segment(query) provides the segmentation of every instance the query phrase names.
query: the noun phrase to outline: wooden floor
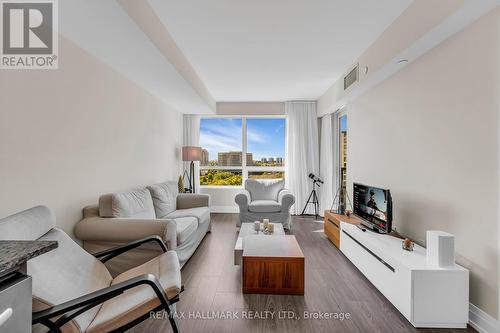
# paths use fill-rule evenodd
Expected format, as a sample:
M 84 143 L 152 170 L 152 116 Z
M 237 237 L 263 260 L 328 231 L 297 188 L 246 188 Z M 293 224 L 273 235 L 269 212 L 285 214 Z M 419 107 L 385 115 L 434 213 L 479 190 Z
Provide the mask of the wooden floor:
M 323 233 L 323 223 L 309 218 L 294 217 L 293 231 L 305 255 L 306 269 L 305 296 L 257 295 L 242 295 L 241 290 L 241 266 L 233 266 L 233 250 L 237 235 L 235 225 L 236 214 L 212 214 L 212 232 L 208 234 L 196 252 L 182 270 L 182 277 L 185 288 L 177 305 L 177 313 L 195 317 L 178 320 L 180 332 L 342 332 L 392 332 L 396 333 L 411 332 L 475 332 L 472 328 L 451 330 L 445 329 L 415 329 L 326 238 Z M 171 332 L 168 319 L 149 319 L 129 331 L 142 333 L 161 332 Z M 304 311 L 351 314 L 349 319 L 302 319 Z M 230 311 L 240 319 L 205 319 L 218 311 L 220 313 Z M 286 313 L 298 317 L 293 319 L 280 319 L 277 315 Z M 248 319 L 250 312 L 262 316 L 262 319 Z M 248 318 L 241 318 L 246 313 Z

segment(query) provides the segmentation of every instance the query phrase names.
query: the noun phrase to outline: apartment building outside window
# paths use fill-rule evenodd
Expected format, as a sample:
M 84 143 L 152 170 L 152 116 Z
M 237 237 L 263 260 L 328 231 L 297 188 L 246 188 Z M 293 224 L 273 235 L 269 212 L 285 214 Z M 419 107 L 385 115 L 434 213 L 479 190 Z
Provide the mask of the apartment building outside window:
M 200 122 L 200 145 L 202 149 L 202 160 L 200 164 L 200 186 L 242 186 L 246 179 L 284 179 L 285 132 L 286 118 L 274 116 L 272 117 L 210 117 L 202 118 Z

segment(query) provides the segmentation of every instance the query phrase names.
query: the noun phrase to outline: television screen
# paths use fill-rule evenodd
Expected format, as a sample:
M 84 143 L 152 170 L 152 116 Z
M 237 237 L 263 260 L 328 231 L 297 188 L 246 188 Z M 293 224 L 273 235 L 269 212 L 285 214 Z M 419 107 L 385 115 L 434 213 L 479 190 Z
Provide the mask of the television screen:
M 392 209 L 392 204 L 389 190 L 370 186 L 363 185 L 358 183 L 353 183 L 353 195 L 354 213 L 367 222 L 369 227 L 378 229 L 380 231 L 389 233 L 391 231 Z

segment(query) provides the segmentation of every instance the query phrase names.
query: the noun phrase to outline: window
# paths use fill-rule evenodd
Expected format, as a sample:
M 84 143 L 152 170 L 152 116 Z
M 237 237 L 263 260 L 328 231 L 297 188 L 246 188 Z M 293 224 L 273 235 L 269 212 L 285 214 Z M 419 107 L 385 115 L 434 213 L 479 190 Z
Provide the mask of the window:
M 245 179 L 275 179 L 284 178 L 285 132 L 286 121 L 284 117 L 279 118 L 259 117 L 220 118 L 209 117 L 200 119 L 200 145 L 202 149 L 202 160 L 200 164 L 200 185 L 205 186 L 242 186 Z
M 342 189 L 341 195 L 340 199 L 342 204 L 346 207 L 347 183 L 347 116 L 348 115 L 344 114 L 339 117 L 339 144 L 340 148 L 339 151 L 340 155 L 339 158 L 340 178 L 340 182 Z

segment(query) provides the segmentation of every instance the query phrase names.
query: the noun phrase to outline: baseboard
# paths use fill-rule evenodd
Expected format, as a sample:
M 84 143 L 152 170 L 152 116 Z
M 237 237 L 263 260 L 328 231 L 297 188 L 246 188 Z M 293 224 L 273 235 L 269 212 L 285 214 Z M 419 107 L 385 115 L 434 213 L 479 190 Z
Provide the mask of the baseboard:
M 469 322 L 470 326 L 477 330 L 480 333 L 496 333 L 500 332 L 500 322 L 473 304 L 471 302 L 469 305 Z
M 212 206 L 211 205 L 210 210 L 212 213 L 237 213 L 239 212 L 238 207 L 239 206 Z

